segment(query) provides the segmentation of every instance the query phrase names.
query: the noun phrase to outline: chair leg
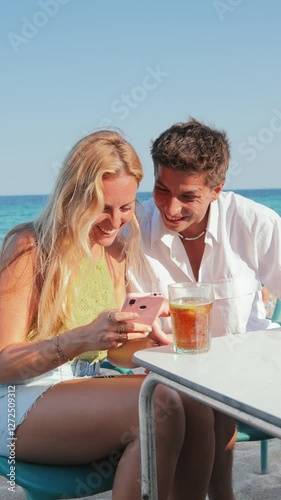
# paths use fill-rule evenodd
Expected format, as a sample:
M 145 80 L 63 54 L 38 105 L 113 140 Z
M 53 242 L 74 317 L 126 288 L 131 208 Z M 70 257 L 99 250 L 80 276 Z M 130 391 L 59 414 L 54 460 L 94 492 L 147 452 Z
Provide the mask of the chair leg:
M 261 474 L 267 474 L 268 462 L 268 440 L 261 440 L 260 445 L 260 460 L 261 470 Z

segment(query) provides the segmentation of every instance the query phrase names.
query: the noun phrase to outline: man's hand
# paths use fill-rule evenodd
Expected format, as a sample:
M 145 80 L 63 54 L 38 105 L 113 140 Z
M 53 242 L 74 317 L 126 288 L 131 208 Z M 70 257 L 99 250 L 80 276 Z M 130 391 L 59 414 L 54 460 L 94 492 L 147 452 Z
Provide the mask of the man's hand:
M 155 320 L 152 325 L 152 330 L 148 335 L 148 337 L 158 343 L 158 345 L 168 345 L 173 343 L 172 335 L 168 335 L 164 333 L 161 327 L 159 320 Z

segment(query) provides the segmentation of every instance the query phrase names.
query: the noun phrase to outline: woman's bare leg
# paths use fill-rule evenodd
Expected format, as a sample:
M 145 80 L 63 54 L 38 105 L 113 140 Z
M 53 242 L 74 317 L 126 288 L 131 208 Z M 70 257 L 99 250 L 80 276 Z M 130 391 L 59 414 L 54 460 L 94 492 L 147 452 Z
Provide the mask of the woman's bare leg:
M 116 473 L 113 490 L 113 500 L 130 500 L 140 498 L 140 463 L 138 405 L 139 390 L 143 377 L 134 375 L 104 379 L 75 380 L 56 385 L 45 393 L 30 411 L 27 417 L 18 428 L 16 434 L 16 455 L 18 460 L 49 464 L 77 464 L 90 463 L 107 455 L 116 450 L 122 450 L 123 454 Z M 155 409 L 159 500 L 166 500 L 172 487 L 176 466 L 184 437 L 185 418 L 179 395 L 166 387 L 158 385 L 155 391 Z
M 216 443 L 215 450 L 215 459 L 208 492 L 210 500 L 234 500 L 232 481 L 233 451 L 236 440 L 236 423 L 234 419 L 213 409 L 215 418 L 215 439 Z
M 177 467 L 172 499 L 177 500 L 205 500 L 214 462 L 215 448 L 214 417 L 212 409 L 192 399 L 182 396 L 182 400 L 184 408 L 186 421 L 186 429 L 184 442 Z

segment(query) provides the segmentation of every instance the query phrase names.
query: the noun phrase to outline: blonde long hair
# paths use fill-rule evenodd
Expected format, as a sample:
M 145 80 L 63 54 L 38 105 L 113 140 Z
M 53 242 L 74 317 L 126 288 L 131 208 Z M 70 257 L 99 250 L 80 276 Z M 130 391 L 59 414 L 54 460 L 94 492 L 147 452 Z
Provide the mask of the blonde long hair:
M 35 278 L 40 284 L 40 295 L 37 314 L 28 336 L 28 340 L 41 339 L 59 333 L 69 313 L 70 281 L 78 271 L 81 260 L 86 257 L 92 258 L 89 243 L 89 234 L 91 228 L 104 209 L 103 188 L 103 179 L 118 175 L 123 172 L 135 178 L 139 186 L 143 173 L 140 160 L 134 148 L 117 132 L 104 130 L 90 134 L 79 141 L 70 152 L 63 165 L 53 192 L 46 207 L 38 218 L 31 223 L 21 224 L 8 233 L 3 242 L 2 255 L 12 236 L 22 234 L 31 229 L 35 238 L 37 260 Z M 129 232 L 126 238 L 122 242 L 128 265 L 135 267 L 139 253 L 140 234 L 138 223 L 135 214 L 128 226 Z M 11 262 L 16 259 L 12 255 Z M 10 264 L 5 261 L 5 267 Z

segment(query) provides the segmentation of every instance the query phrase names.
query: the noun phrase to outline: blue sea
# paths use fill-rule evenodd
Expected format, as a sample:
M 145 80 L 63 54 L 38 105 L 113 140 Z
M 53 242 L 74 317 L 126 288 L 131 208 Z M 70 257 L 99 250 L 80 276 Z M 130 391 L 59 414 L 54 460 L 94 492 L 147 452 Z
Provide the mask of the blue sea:
M 23 196 L 0 196 L 0 244 L 6 232 L 16 225 L 24 222 L 31 221 L 36 217 L 37 217 L 47 202 L 48 195 L 25 195 Z M 253 190 L 236 190 L 234 191 L 244 196 L 269 207 L 277 212 L 281 217 L 281 189 L 257 189 Z M 139 192 L 137 197 L 139 201 L 143 201 L 147 200 L 152 196 L 152 192 Z

